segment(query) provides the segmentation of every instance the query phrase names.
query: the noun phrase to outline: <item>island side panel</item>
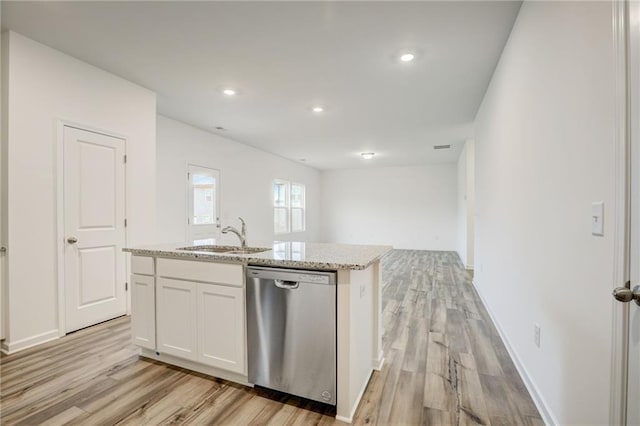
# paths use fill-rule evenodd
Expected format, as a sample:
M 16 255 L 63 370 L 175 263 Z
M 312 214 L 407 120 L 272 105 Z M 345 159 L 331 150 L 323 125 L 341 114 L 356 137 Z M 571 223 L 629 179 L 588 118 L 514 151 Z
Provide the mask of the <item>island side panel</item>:
M 379 371 L 382 369 L 384 362 L 384 356 L 382 346 L 382 283 L 380 261 L 378 260 L 372 265 L 373 269 L 373 282 L 372 293 L 373 301 L 372 305 L 373 327 L 372 331 L 373 335 L 372 344 L 373 342 L 373 368 Z
M 377 291 L 375 265 L 371 265 L 365 270 L 338 270 L 337 331 L 338 373 L 337 418 L 342 421 L 351 422 L 374 368 L 373 360 L 377 360 L 378 355 L 375 351 L 378 332 L 374 330 L 377 326 L 374 304 L 374 291 Z

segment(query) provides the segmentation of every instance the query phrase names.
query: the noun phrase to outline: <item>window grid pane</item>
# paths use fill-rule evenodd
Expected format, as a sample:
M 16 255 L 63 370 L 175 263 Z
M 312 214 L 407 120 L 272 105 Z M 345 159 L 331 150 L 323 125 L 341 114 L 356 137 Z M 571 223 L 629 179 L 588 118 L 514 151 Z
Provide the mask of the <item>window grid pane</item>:
M 300 208 L 291 208 L 291 224 L 292 232 L 304 231 L 304 209 Z
M 289 232 L 288 227 L 288 208 L 276 207 L 274 209 L 274 233 L 285 233 Z
M 215 178 L 208 176 L 194 175 L 193 182 L 193 209 L 194 215 L 192 220 L 194 225 L 213 224 L 215 221 Z
M 274 184 L 274 207 L 288 207 L 288 183 L 284 182 L 280 182 L 276 181 Z
M 305 189 L 304 185 L 296 184 L 292 184 L 291 189 L 291 207 L 295 207 L 304 208 L 304 195 Z

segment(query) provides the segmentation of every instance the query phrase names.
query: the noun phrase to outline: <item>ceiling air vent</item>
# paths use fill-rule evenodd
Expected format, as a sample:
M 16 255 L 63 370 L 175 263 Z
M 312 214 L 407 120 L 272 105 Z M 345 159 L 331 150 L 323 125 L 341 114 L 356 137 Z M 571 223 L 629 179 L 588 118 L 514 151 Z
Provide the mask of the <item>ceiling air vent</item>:
M 433 147 L 435 150 L 444 149 L 448 149 L 452 146 L 448 144 L 449 145 L 436 145 Z

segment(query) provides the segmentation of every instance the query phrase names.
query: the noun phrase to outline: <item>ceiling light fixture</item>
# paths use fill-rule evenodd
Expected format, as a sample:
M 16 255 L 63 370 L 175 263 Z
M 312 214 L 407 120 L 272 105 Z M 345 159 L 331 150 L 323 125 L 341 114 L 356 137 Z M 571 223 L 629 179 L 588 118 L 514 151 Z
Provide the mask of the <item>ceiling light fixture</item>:
M 400 60 L 403 62 L 409 62 L 415 59 L 415 55 L 412 53 L 405 53 L 400 56 Z
M 312 108 L 312 111 L 316 113 L 320 113 L 324 111 L 324 108 L 320 106 L 316 106 Z
M 371 152 L 365 152 L 367 153 L 362 153 L 360 154 L 363 158 L 367 160 L 372 159 L 375 155 L 375 153 Z
M 222 90 L 223 95 L 232 96 L 236 94 L 236 90 L 229 88 Z

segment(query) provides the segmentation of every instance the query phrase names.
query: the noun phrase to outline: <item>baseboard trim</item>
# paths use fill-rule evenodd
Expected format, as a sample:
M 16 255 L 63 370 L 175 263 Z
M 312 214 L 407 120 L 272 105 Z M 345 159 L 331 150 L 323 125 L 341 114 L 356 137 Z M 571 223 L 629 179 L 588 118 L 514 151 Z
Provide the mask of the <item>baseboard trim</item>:
M 381 371 L 384 365 L 385 359 L 383 355 L 382 357 L 382 352 L 377 360 L 374 360 L 374 364 L 373 369 L 376 371 Z
M 54 329 L 47 332 L 43 333 L 23 339 L 13 342 L 5 340 L 1 343 L 0 350 L 1 351 L 6 354 L 12 354 L 35 346 L 49 341 L 57 339 L 60 337 L 59 334 L 58 329 Z
M 335 418 L 340 421 L 350 424 L 353 422 L 353 419 L 368 385 L 372 376 L 374 369 L 371 369 L 368 376 L 367 380 L 365 380 L 361 389 L 355 401 L 350 413 L 349 417 L 341 416 L 337 414 Z M 384 362 L 384 357 L 383 360 Z
M 180 367 L 214 377 L 234 382 L 249 387 L 253 387 L 253 384 L 249 383 L 247 375 L 231 372 L 197 362 L 180 358 L 167 354 L 161 353 L 159 354 L 152 350 L 141 348 L 140 356 Z
M 475 289 L 481 300 L 502 340 L 515 366 L 532 398 L 546 425 L 551 426 L 560 424 L 555 418 L 528 372 L 500 325 L 497 321 L 491 310 L 489 305 L 483 296 L 479 287 L 474 283 Z

